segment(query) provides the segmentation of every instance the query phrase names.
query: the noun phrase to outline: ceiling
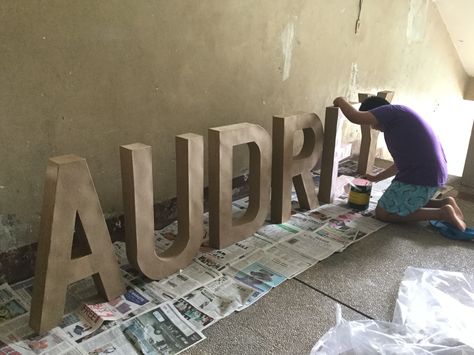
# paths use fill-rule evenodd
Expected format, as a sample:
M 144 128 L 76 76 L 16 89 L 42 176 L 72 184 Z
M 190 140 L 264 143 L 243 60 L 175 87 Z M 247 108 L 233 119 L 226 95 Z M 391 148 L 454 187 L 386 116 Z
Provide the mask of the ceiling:
M 446 25 L 448 31 L 466 72 L 469 76 L 474 77 L 474 0 L 435 0 L 441 16 Z

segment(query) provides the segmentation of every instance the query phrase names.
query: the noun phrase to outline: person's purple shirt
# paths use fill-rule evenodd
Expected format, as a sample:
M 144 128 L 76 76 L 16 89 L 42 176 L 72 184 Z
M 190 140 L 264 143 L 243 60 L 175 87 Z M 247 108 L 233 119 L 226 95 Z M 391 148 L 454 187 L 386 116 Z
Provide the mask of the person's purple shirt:
M 370 111 L 376 118 L 384 135 L 387 147 L 393 158 L 398 171 L 395 179 L 403 183 L 426 186 L 441 186 L 445 184 L 447 179 L 447 167 L 446 158 L 440 142 L 433 130 L 423 118 L 411 109 L 405 106 L 399 105 L 384 105 Z

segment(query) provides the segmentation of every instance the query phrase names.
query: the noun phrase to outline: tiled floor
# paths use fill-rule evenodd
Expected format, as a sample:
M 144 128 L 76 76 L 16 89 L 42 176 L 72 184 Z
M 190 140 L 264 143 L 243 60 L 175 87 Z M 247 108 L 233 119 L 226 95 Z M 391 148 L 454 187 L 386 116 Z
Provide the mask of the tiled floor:
M 446 239 L 424 223 L 404 225 L 389 225 L 374 233 L 340 253 L 335 254 L 299 275 L 276 288 L 254 305 L 239 313 L 233 314 L 204 331 L 208 338 L 188 351 L 184 354 L 307 354 L 320 337 L 328 331 L 335 323 L 335 305 L 338 301 L 343 305 L 343 316 L 347 319 L 362 319 L 369 317 L 379 320 L 391 320 L 400 281 L 407 266 L 455 271 L 474 274 L 474 242 L 459 242 Z M 473 190 L 464 189 L 458 200 L 469 226 L 474 226 L 474 200 L 465 197 L 473 196 Z

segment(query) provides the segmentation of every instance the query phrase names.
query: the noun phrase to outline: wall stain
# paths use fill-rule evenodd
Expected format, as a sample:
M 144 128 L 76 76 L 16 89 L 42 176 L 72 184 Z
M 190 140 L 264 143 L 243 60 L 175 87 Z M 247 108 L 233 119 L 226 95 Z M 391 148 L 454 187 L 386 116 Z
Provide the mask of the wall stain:
M 429 0 L 410 0 L 408 16 L 406 33 L 406 37 L 409 44 L 420 42 L 422 42 L 424 37 L 427 20 L 429 5 Z
M 288 23 L 285 28 L 281 36 L 282 50 L 284 62 L 283 65 L 282 77 L 282 81 L 286 81 L 289 77 L 291 66 L 292 53 L 294 45 L 295 27 L 294 23 Z

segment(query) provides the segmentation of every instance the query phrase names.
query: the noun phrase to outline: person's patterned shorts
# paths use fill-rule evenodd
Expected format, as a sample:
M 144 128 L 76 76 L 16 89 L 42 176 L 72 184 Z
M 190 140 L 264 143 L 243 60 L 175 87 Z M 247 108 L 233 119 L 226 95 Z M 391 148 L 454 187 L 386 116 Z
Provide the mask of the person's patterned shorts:
M 438 187 L 414 185 L 400 182 L 394 180 L 379 200 L 378 205 L 388 212 L 402 216 L 406 216 L 425 206 L 434 195 L 438 188 Z

